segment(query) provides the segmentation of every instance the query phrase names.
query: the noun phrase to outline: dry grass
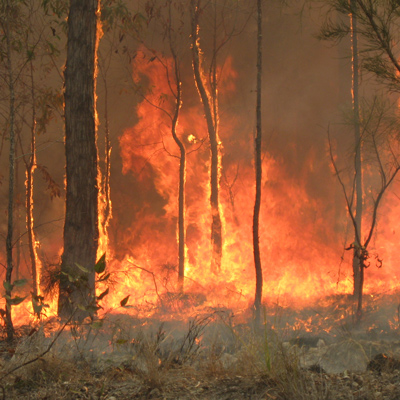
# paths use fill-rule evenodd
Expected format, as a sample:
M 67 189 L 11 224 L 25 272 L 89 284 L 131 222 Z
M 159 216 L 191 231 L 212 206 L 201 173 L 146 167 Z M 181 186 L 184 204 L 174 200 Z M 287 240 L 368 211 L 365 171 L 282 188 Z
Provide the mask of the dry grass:
M 0 382 L 4 389 L 6 399 L 97 399 L 101 400 L 146 399 L 224 399 L 228 400 L 251 399 L 300 400 L 395 399 L 385 387 L 399 391 L 399 372 L 394 371 L 380 375 L 375 372 L 330 374 L 316 368 L 312 371 L 301 367 L 301 350 L 298 345 L 283 343 L 274 330 L 264 328 L 259 332 L 244 324 L 235 326 L 229 316 L 210 314 L 195 318 L 188 322 L 161 322 L 153 320 L 137 320 L 124 316 L 112 316 L 101 324 L 73 326 L 61 334 L 49 352 L 35 362 L 20 368 Z M 32 335 L 20 340 L 12 357 L 9 349 L 3 351 L 1 360 L 3 373 L 36 357 L 45 351 L 55 334 L 44 326 Z M 354 346 L 361 346 L 352 339 Z

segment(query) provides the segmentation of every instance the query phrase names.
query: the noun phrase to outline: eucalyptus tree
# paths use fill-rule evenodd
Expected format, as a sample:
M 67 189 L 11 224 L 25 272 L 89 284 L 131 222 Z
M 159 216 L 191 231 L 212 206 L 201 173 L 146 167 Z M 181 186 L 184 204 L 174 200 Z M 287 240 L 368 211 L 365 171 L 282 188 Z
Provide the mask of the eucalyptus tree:
M 16 21 L 12 16 L 20 11 L 21 3 L 10 0 L 7 0 L 1 4 L 0 15 L 0 22 L 5 40 L 5 49 L 1 51 L 6 61 L 7 75 L 7 85 L 9 101 L 8 127 L 9 139 L 9 169 L 8 192 L 8 207 L 7 211 L 8 215 L 7 226 L 6 249 L 6 256 L 7 262 L 6 269 L 5 290 L 6 306 L 4 312 L 7 336 L 8 340 L 13 340 L 14 330 L 12 319 L 11 308 L 13 304 L 12 295 L 13 283 L 12 285 L 13 262 L 13 239 L 14 221 L 13 217 L 15 177 L 15 149 L 16 145 L 15 124 L 16 115 L 15 104 L 15 85 L 14 52 L 15 50 L 13 45 L 14 35 L 12 23 Z
M 26 299 L 18 295 L 12 296 L 13 288 L 26 285 L 27 279 L 13 279 L 14 271 L 18 272 L 20 256 L 19 244 L 23 235 L 27 233 L 32 284 L 33 302 L 33 307 L 38 306 L 37 310 L 41 307 L 39 297 L 39 280 L 40 275 L 33 221 L 33 198 L 34 172 L 38 165 L 36 161 L 36 145 L 37 127 L 42 133 L 48 121 L 44 114 L 48 116 L 52 113 L 48 111 L 54 104 L 48 95 L 49 87 L 43 78 L 48 75 L 48 68 L 44 66 L 44 60 L 50 53 L 56 50 L 50 37 L 53 36 L 47 25 L 40 0 L 11 0 L 0 3 L 0 26 L 4 39 L 0 45 L 1 61 L 0 67 L 1 71 L 2 93 L 6 96 L 1 100 L 2 116 L 2 123 L 8 132 L 9 148 L 9 161 L 7 226 L 6 247 L 7 262 L 5 279 L 4 283 L 6 304 L 5 310 L 1 310 L 6 322 L 8 338 L 12 338 L 13 332 L 11 308 Z M 19 190 L 17 171 L 18 161 L 16 154 L 18 145 L 21 149 L 21 159 L 25 162 L 26 172 L 25 190 L 26 220 L 26 232 L 20 234 L 19 227 L 19 207 L 22 202 L 18 202 Z M 40 99 L 45 99 L 46 107 L 42 108 Z M 52 179 L 50 173 L 45 171 L 47 179 Z M 7 110 L 2 110 L 7 101 Z M 14 246 L 18 252 L 15 256 Z M 40 73 L 41 79 L 36 78 Z M 25 145 L 29 140 L 29 146 Z
M 71 0 L 69 5 L 68 24 L 67 57 L 65 72 L 65 143 L 66 165 L 66 211 L 64 229 L 64 248 L 62 258 L 59 291 L 58 312 L 61 317 L 68 318 L 74 311 L 76 319 L 81 320 L 93 314 L 95 298 L 95 269 L 99 235 L 98 220 L 98 169 L 96 109 L 96 65 L 99 36 L 99 0 Z
M 400 20 L 400 3 L 388 0 L 381 1 L 365 0 L 331 0 L 323 3 L 323 7 L 327 7 L 327 17 L 318 36 L 323 39 L 338 41 L 348 35 L 351 35 L 352 51 L 352 99 L 354 135 L 354 178 L 348 191 L 335 165 L 336 172 L 344 192 L 348 210 L 354 231 L 354 242 L 349 246 L 353 251 L 354 296 L 357 302 L 357 314 L 359 319 L 362 313 L 362 300 L 364 280 L 364 272 L 368 265 L 369 254 L 367 249 L 376 225 L 377 211 L 383 195 L 397 174 L 398 170 L 397 155 L 391 150 L 387 150 L 392 157 L 392 161 L 382 162 L 384 155 L 381 148 L 377 144 L 377 139 L 381 125 L 373 130 L 368 123 L 376 112 L 377 106 L 374 100 L 372 109 L 368 112 L 364 110 L 364 115 L 368 115 L 363 122 L 360 117 L 359 80 L 359 73 L 370 74 L 390 92 L 400 92 L 400 65 L 398 61 L 400 54 L 396 44 L 400 38 L 398 27 Z M 363 178 L 363 153 L 371 151 L 366 147 L 368 143 L 374 155 L 376 162 L 374 171 L 380 175 L 382 182 L 373 199 L 368 223 L 363 227 L 361 222 L 366 221 L 365 199 L 366 185 Z M 387 135 L 386 140 L 394 143 L 398 141 L 398 137 Z M 392 167 L 387 170 L 388 163 Z M 346 21 L 348 14 L 351 18 Z M 382 108 L 379 115 L 383 115 Z M 342 15 L 341 19 L 335 16 Z
M 256 326 L 259 326 L 261 321 L 261 308 L 263 281 L 259 235 L 259 224 L 261 204 L 262 169 L 262 115 L 261 111 L 262 99 L 262 16 L 262 0 L 257 0 L 257 84 L 256 107 L 256 125 L 255 148 L 255 186 L 256 191 L 253 218 L 253 248 L 256 277 L 256 285 L 254 305 L 255 317 L 255 322 Z

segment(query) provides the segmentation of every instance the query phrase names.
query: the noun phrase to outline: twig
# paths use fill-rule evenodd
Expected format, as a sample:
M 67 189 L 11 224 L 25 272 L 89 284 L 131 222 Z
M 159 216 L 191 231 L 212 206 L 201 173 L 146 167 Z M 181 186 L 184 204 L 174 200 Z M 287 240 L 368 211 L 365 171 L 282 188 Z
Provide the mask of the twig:
M 153 280 L 157 297 L 159 298 L 161 305 L 162 306 L 163 306 L 163 302 L 158 292 L 158 289 L 155 277 L 155 274 L 151 271 L 139 266 L 131 261 L 129 260 L 127 261 L 135 267 L 148 273 L 152 275 Z

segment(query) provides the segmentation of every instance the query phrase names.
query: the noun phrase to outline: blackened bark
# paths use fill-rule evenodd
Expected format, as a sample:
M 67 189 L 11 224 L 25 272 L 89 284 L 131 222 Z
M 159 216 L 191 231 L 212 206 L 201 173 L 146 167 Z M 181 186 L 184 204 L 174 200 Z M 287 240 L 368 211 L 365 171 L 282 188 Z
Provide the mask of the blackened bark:
M 261 152 L 262 144 L 262 129 L 261 106 L 262 72 L 262 7 L 261 0 L 257 0 L 257 89 L 256 112 L 256 126 L 255 149 L 255 168 L 256 190 L 253 218 L 253 244 L 254 258 L 256 277 L 256 285 L 254 307 L 254 315 L 255 325 L 259 327 L 261 320 L 261 307 L 263 280 L 261 262 L 259 238 L 259 222 L 261 203 L 262 166 L 262 156 Z
M 65 73 L 65 139 L 66 161 L 66 213 L 64 229 L 64 251 L 62 257 L 58 310 L 60 317 L 67 318 L 76 310 L 78 305 L 86 306 L 93 304 L 95 287 L 95 267 L 99 233 L 98 226 L 98 180 L 97 159 L 95 93 L 96 59 L 98 36 L 98 16 L 99 0 L 71 0 L 68 19 L 68 30 L 67 59 Z M 76 319 L 83 319 L 92 312 L 79 310 L 75 315 Z M 90 272 L 84 273 L 76 264 L 82 266 Z
M 204 109 L 210 143 L 211 154 L 210 181 L 211 188 L 210 201 L 212 217 L 211 235 L 212 251 L 212 260 L 211 267 L 212 271 L 216 273 L 220 271 L 222 258 L 222 222 L 219 205 L 220 158 L 220 146 L 218 134 L 218 124 L 214 122 L 213 114 L 218 114 L 212 112 L 210 96 L 205 86 L 203 78 L 200 57 L 201 52 L 199 42 L 199 0 L 191 0 L 191 16 L 192 28 L 191 32 L 192 46 L 192 61 L 195 80 Z

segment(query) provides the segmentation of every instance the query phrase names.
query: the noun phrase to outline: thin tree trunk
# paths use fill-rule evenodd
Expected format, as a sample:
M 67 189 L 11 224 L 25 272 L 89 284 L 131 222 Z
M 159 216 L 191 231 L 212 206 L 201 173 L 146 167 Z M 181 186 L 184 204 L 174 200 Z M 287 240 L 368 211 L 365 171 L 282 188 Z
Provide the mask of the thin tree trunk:
M 181 87 L 181 80 L 177 56 L 172 44 L 172 39 L 171 36 L 169 37 L 170 43 L 170 48 L 174 62 L 174 69 L 176 85 L 176 90 L 175 111 L 172 120 L 172 126 L 171 130 L 173 138 L 179 148 L 180 153 L 179 164 L 179 182 L 178 205 L 178 255 L 179 259 L 178 276 L 178 283 L 179 291 L 183 293 L 184 285 L 185 263 L 185 246 L 186 242 L 185 227 L 185 191 L 186 169 L 186 150 L 182 142 L 178 137 L 176 128 L 178 124 L 179 114 L 182 102 L 181 96 L 182 92 Z M 169 29 L 169 36 L 171 33 L 171 26 Z M 170 10 L 170 22 L 171 20 L 171 9 Z M 170 8 L 171 8 L 171 4 L 169 4 Z
M 104 103 L 105 109 L 105 162 L 104 181 L 102 190 L 103 190 L 105 205 L 103 210 L 102 221 L 102 225 L 103 235 L 107 236 L 107 231 L 108 227 L 112 214 L 112 210 L 110 192 L 110 178 L 111 156 L 111 146 L 109 124 L 108 99 L 108 87 L 107 82 L 105 77 L 103 78 L 105 90 L 105 105 Z
M 6 298 L 6 326 L 7 338 L 9 341 L 13 340 L 14 334 L 14 329 L 12 319 L 11 305 L 12 287 L 13 257 L 13 231 L 14 223 L 13 219 L 14 199 L 15 171 L 15 96 L 13 70 L 12 59 L 12 47 L 10 35 L 9 16 L 6 15 L 6 21 L 4 21 L 5 31 L 6 37 L 7 57 L 9 96 L 9 139 L 10 143 L 9 152 L 9 179 L 8 202 L 8 217 L 6 243 L 6 257 L 7 261 L 6 274 L 6 288 L 5 292 Z M 7 1 L 7 10 L 10 6 L 9 1 Z
M 58 310 L 61 317 L 68 318 L 78 306 L 88 306 L 93 305 L 95 292 L 95 275 L 94 268 L 96 261 L 99 234 L 98 225 L 98 162 L 96 138 L 97 134 L 95 102 L 95 85 L 98 37 L 98 22 L 99 0 L 71 0 L 68 19 L 68 30 L 67 59 L 65 73 L 65 138 L 66 160 L 66 212 L 64 230 L 64 252 L 62 256 L 60 288 Z M 73 317 L 80 320 L 92 314 L 91 308 L 80 311 Z M 77 263 L 89 271 L 83 274 Z M 69 279 L 68 275 L 79 279 L 73 282 Z
M 39 264 L 38 262 L 36 242 L 33 226 L 34 222 L 33 217 L 33 177 L 36 166 L 36 147 L 35 143 L 36 127 L 36 104 L 33 73 L 33 65 L 31 61 L 31 89 L 32 111 L 31 141 L 30 146 L 30 154 L 28 162 L 26 162 L 26 219 L 28 238 L 28 244 L 31 263 L 32 285 L 32 292 L 34 299 L 40 294 L 39 285 L 40 281 L 39 274 Z
M 361 305 L 360 300 L 362 296 L 363 285 L 362 272 L 363 266 L 361 261 L 362 231 L 363 194 L 362 181 L 362 141 L 360 127 L 359 100 L 359 70 L 358 51 L 357 28 L 357 20 L 355 12 L 357 5 L 357 0 L 350 0 L 351 7 L 353 11 L 351 15 L 351 30 L 352 52 L 352 97 L 353 109 L 354 127 L 355 149 L 355 172 L 356 176 L 355 183 L 356 202 L 355 223 L 355 244 L 353 253 L 354 297 L 358 302 L 358 308 L 361 314 Z
M 262 167 L 262 156 L 261 152 L 262 146 L 262 128 L 261 109 L 262 75 L 262 0 L 257 0 L 257 90 L 256 113 L 256 126 L 255 149 L 255 170 L 256 190 L 253 220 L 253 242 L 254 258 L 256 277 L 256 285 L 254 307 L 255 326 L 260 326 L 261 318 L 261 307 L 263 280 L 261 262 L 259 238 L 259 222 L 261 202 Z
M 15 189 L 16 194 L 14 203 L 14 216 L 16 223 L 14 223 L 14 234 L 16 238 L 18 238 L 15 242 L 14 247 L 15 249 L 13 258 L 14 260 L 14 265 L 13 269 L 14 279 L 18 280 L 20 275 L 21 255 L 21 234 L 20 219 L 21 215 L 19 193 L 18 195 L 19 181 L 19 164 L 17 161 L 15 164 Z M 15 160 L 18 160 L 18 148 L 17 144 L 19 139 L 17 133 L 16 135 L 15 156 Z
M 212 217 L 211 235 L 212 251 L 212 256 L 211 269 L 214 273 L 218 273 L 221 269 L 222 253 L 222 221 L 220 213 L 219 200 L 220 164 L 220 146 L 218 134 L 218 124 L 214 123 L 212 107 L 212 99 L 205 86 L 203 77 L 203 73 L 200 60 L 201 51 L 199 41 L 199 5 L 200 1 L 196 0 L 191 0 L 192 40 L 192 56 L 193 68 L 195 80 L 204 109 L 210 143 L 211 154 L 210 181 L 211 188 L 210 201 Z

